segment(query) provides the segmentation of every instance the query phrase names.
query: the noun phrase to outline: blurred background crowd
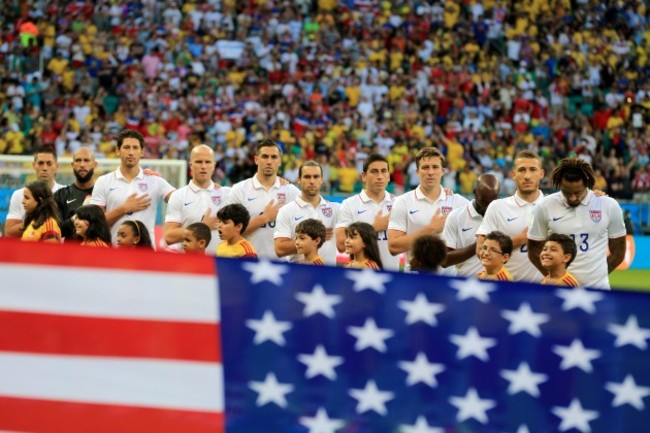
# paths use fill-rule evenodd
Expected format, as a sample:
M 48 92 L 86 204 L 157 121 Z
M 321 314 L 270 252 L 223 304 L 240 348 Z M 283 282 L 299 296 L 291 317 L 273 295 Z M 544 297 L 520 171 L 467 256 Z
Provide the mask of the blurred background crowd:
M 115 134 L 124 128 L 138 129 L 147 137 L 146 158 L 185 159 L 194 145 L 202 142 L 214 148 L 219 160 L 216 180 L 229 185 L 254 174 L 253 143 L 266 135 L 280 142 L 285 150 L 283 176 L 293 182 L 301 161 L 316 159 L 324 165 L 328 192 L 346 194 L 359 190 L 361 165 L 370 152 L 387 155 L 392 173 L 391 187 L 397 194 L 418 185 L 413 156 L 422 145 L 439 146 L 449 160 L 445 186 L 468 195 L 479 173 L 492 170 L 503 179 L 503 194 L 514 193 L 514 182 L 508 177 L 514 153 L 525 148 L 543 154 L 547 173 L 561 157 L 576 155 L 592 163 L 598 173 L 597 187 L 616 198 L 647 200 L 650 183 L 650 31 L 646 0 L 393 0 L 322 0 L 94 1 L 8 0 L 0 10 L 0 154 L 30 154 L 37 146 L 52 146 L 60 156 L 68 156 L 81 145 L 93 147 L 98 156 L 113 157 Z

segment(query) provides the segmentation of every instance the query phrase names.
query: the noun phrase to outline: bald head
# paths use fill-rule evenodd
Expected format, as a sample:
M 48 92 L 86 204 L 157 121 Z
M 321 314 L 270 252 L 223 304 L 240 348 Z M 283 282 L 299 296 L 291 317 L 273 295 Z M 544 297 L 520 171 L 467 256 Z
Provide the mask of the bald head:
M 207 188 L 212 182 L 212 176 L 216 168 L 214 153 L 213 149 L 206 145 L 202 144 L 194 147 L 191 152 L 189 165 L 191 170 L 193 181 L 196 185 L 202 188 Z
M 71 165 L 76 180 L 76 184 L 84 189 L 92 186 L 94 174 L 94 170 L 97 166 L 94 153 L 89 147 L 81 147 L 74 152 Z
M 487 208 L 491 202 L 498 198 L 500 190 L 500 183 L 497 177 L 494 174 L 486 173 L 478 176 L 475 192 L 474 206 L 476 210 L 480 215 L 484 215 Z
M 211 157 L 214 161 L 214 153 L 213 149 L 208 146 L 204 144 L 201 144 L 196 146 L 191 150 L 190 159 L 191 160 L 197 153 L 201 154 L 206 152 L 211 155 Z

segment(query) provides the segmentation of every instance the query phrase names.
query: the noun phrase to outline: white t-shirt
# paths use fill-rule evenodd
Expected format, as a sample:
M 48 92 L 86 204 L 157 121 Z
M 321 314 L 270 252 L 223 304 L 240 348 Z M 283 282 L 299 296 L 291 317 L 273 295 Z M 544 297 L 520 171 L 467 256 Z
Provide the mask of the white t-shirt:
M 160 176 L 145 175 L 141 167 L 137 176 L 130 182 L 125 179 L 119 168 L 113 172 L 100 176 L 95 183 L 90 203 L 104 207 L 106 211 L 110 211 L 122 205 L 131 194 L 135 193 L 139 195 L 148 194 L 151 199 L 150 205 L 144 210 L 123 215 L 111 226 L 111 237 L 113 245 L 117 245 L 117 233 L 122 222 L 129 220 L 140 220 L 146 227 L 149 232 L 152 242 L 155 248 L 155 224 L 158 205 L 171 192 L 176 189 Z
M 10 204 L 6 218 L 6 220 L 24 220 L 25 215 L 26 213 L 22 203 L 24 192 L 25 187 L 23 187 L 14 191 L 10 199 Z M 60 189 L 65 187 L 65 185 L 62 185 L 55 182 L 51 192 L 53 193 Z
M 449 215 L 454 209 L 462 207 L 470 203 L 467 199 L 462 196 L 457 194 L 447 195 L 442 187 L 440 193 L 436 200 L 432 202 L 422 193 L 420 185 L 414 190 L 410 191 L 400 196 L 395 199 L 389 222 L 388 230 L 398 230 L 408 234 L 415 232 L 430 224 L 433 217 L 440 208 L 442 215 Z M 439 274 L 450 275 L 456 274 L 454 268 L 441 269 Z M 407 269 L 408 267 L 408 253 L 407 255 Z
M 471 245 L 476 242 L 476 233 L 484 218 L 475 210 L 473 202 L 463 207 L 459 208 L 452 211 L 447 218 L 442 235 L 442 238 L 450 249 L 460 249 Z M 464 276 L 474 276 L 484 269 L 478 257 L 475 255 L 467 260 L 456 265 L 457 275 Z
M 364 189 L 360 194 L 352 196 L 344 200 L 341 205 L 339 211 L 336 224 L 336 228 L 346 228 L 351 224 L 355 222 L 365 222 L 372 225 L 379 211 L 383 215 L 390 214 L 396 196 L 386 191 L 382 201 L 379 205 L 369 197 Z M 401 255 L 394 256 L 388 251 L 387 231 L 379 231 L 377 237 L 381 260 L 384 269 L 398 271 Z
M 577 246 L 577 256 L 569 267 L 569 272 L 574 275 L 580 284 L 589 287 L 605 289 L 610 289 L 608 274 L 607 258 L 608 240 L 627 235 L 623 219 L 623 213 L 619 204 L 613 199 L 609 197 L 598 197 L 589 191 L 578 207 L 572 207 L 567 204 L 565 198 L 560 192 L 549 195 L 535 208 L 528 232 L 528 238 L 537 241 L 543 241 L 552 233 L 566 234 L 574 238 Z
M 477 232 L 477 235 L 486 235 L 493 231 L 500 231 L 512 238 L 520 234 L 529 224 L 534 207 L 540 203 L 544 195 L 540 192 L 539 196 L 534 202 L 530 203 L 521 198 L 517 193 L 512 196 L 501 199 L 495 200 L 488 206 L 482 223 Z M 515 281 L 525 281 L 538 283 L 542 280 L 543 276 L 531 262 L 528 258 L 528 254 L 527 245 L 524 244 L 518 248 L 514 249 L 512 254 L 505 266 L 512 276 Z
M 192 182 L 191 180 L 189 184 L 173 192 L 170 197 L 166 211 L 165 222 L 179 223 L 182 227 L 186 227 L 194 223 L 201 222 L 208 208 L 213 216 L 216 212 L 226 203 L 231 187 L 222 187 L 216 188 L 212 182 L 207 189 L 202 189 Z M 217 246 L 221 242 L 218 230 L 211 230 L 212 238 L 209 244 L 206 248 L 206 253 L 210 255 L 215 255 Z M 171 247 L 175 249 L 182 249 L 179 242 Z
M 273 186 L 267 192 L 258 180 L 256 174 L 252 177 L 244 180 L 234 185 L 227 199 L 227 204 L 235 203 L 239 203 L 245 206 L 250 213 L 251 219 L 262 214 L 266 205 L 272 200 L 288 203 L 294 201 L 300 194 L 299 188 L 291 184 L 281 185 L 279 177 Z M 244 237 L 254 246 L 258 257 L 275 260 L 279 259 L 275 253 L 273 240 L 276 221 L 271 221 L 257 229 L 252 233 Z
M 298 197 L 293 201 L 288 203 L 279 210 L 277 218 L 277 223 L 274 234 L 274 238 L 288 238 L 293 240 L 295 237 L 295 227 L 302 221 L 310 218 L 319 220 L 328 228 L 334 229 L 336 224 L 340 204 L 335 202 L 330 202 L 321 197 L 319 204 L 315 207 Z M 333 236 L 330 240 L 326 241 L 319 250 L 319 256 L 323 259 L 326 264 L 334 266 L 336 263 L 337 252 L 336 245 L 336 241 Z M 295 255 L 289 259 L 294 262 L 302 258 Z

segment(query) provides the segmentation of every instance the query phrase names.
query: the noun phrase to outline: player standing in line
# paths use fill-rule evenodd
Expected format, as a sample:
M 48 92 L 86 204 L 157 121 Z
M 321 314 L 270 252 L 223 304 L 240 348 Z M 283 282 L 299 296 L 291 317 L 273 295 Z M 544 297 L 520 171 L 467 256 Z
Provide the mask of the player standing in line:
M 577 254 L 572 267 L 572 273 L 582 285 L 595 288 L 610 289 L 609 275 L 624 259 L 626 244 L 626 231 L 621 207 L 613 198 L 605 196 L 597 196 L 592 190 L 595 183 L 595 176 L 592 166 L 579 158 L 564 158 L 552 172 L 552 184 L 561 191 L 545 197 L 535 208 L 528 232 L 528 254 L 530 260 L 541 272 L 545 272 L 539 257 L 549 234 L 556 233 L 565 234 L 571 237 L 577 245 Z
M 192 173 L 192 180 L 185 186 L 172 193 L 167 207 L 163 232 L 166 243 L 180 249 L 180 244 L 183 240 L 187 227 L 194 223 L 201 222 L 207 225 L 211 231 L 211 239 L 209 244 L 205 249 L 207 254 L 214 255 L 217 247 L 221 240 L 218 233 L 216 212 L 226 203 L 231 187 L 222 187 L 212 181 L 212 177 L 216 166 L 214 152 L 209 146 L 201 144 L 191 150 L 189 165 Z
M 233 186 L 227 201 L 228 204 L 237 203 L 244 205 L 252 216 L 244 235 L 249 242 L 253 245 L 259 257 L 277 260 L 278 257 L 274 249 L 274 234 L 278 212 L 282 206 L 296 199 L 300 194 L 300 189 L 277 176 L 282 160 L 282 152 L 278 144 L 269 139 L 264 139 L 257 142 L 255 161 L 258 168 L 255 175 L 238 183 Z
M 523 150 L 515 156 L 512 175 L 516 185 L 516 192 L 513 196 L 495 200 L 488 207 L 477 233 L 477 244 L 476 255 L 480 258 L 480 248 L 483 243 L 486 234 L 496 230 L 502 232 L 511 237 L 513 245 L 512 255 L 505 266 L 516 281 L 540 282 L 543 276 L 530 262 L 528 258 L 527 239 L 528 225 L 533 209 L 544 198 L 539 186 L 545 174 L 542 168 L 542 160 L 540 156 L 530 150 Z

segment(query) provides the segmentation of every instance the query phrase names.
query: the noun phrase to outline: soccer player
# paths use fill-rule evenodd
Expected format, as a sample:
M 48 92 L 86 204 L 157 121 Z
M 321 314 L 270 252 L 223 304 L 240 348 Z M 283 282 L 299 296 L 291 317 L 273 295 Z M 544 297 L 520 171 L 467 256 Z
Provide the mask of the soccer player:
M 561 191 L 545 197 L 535 208 L 528 232 L 528 253 L 530 261 L 542 272 L 544 271 L 540 258 L 544 243 L 549 234 L 556 233 L 567 234 L 577 243 L 577 254 L 572 267 L 572 272 L 581 284 L 592 288 L 610 289 L 609 275 L 624 259 L 626 244 L 625 237 L 626 233 L 622 209 L 614 199 L 606 196 L 597 196 L 592 191 L 595 181 L 594 171 L 589 163 L 577 158 L 566 158 L 559 163 L 552 173 L 552 184 Z
M 545 174 L 542 168 L 542 160 L 540 156 L 530 150 L 523 150 L 515 156 L 512 176 L 516 185 L 516 191 L 514 195 L 501 199 L 494 200 L 488 207 L 477 233 L 477 248 L 476 253 L 480 258 L 480 249 L 486 234 L 496 230 L 502 232 L 511 237 L 513 245 L 512 256 L 506 265 L 507 269 L 516 281 L 539 282 L 543 276 L 530 262 L 528 258 L 527 241 L 527 232 L 531 214 L 536 205 L 542 200 L 543 196 L 539 186 Z
M 513 281 L 513 278 L 505 267 L 512 254 L 513 246 L 511 238 L 507 235 L 498 231 L 494 231 L 487 234 L 480 249 L 480 257 L 484 270 L 478 273 L 477 277 L 481 279 L 505 281 Z
M 79 207 L 89 204 L 92 194 L 95 182 L 94 175 L 94 171 L 97 165 L 93 151 L 87 147 L 80 147 L 73 155 L 71 164 L 73 173 L 75 179 L 74 183 L 62 188 L 55 192 L 54 198 L 60 211 L 62 236 L 66 239 L 71 239 L 82 240 L 75 232 L 75 227 L 72 218 Z
M 245 207 L 241 204 L 235 203 L 223 207 L 217 212 L 218 224 L 218 230 L 221 241 L 216 250 L 216 255 L 223 257 L 240 257 L 253 258 L 257 257 L 256 252 L 252 244 L 242 236 L 245 231 L 250 220 L 250 215 Z
M 184 230 L 182 245 L 183 249 L 186 253 L 199 254 L 206 254 L 206 249 L 210 243 L 212 238 L 211 229 L 207 224 L 200 222 L 196 222 L 187 226 Z
M 145 174 L 139 164 L 144 152 L 144 138 L 140 131 L 125 129 L 118 134 L 116 154 L 120 157 L 120 166 L 114 171 L 99 177 L 95 184 L 90 202 L 99 206 L 105 211 L 107 221 L 111 229 L 111 236 L 113 243 L 117 244 L 117 232 L 121 223 L 129 219 L 136 219 L 144 222 L 155 246 L 155 222 L 158 205 L 161 200 L 167 202 L 171 194 L 176 189 L 160 176 Z
M 58 169 L 57 155 L 51 148 L 38 148 L 34 153 L 34 159 L 32 166 L 37 176 L 37 180 L 44 180 L 48 185 L 53 193 L 65 186 L 60 184 L 55 181 L 55 177 Z M 5 222 L 4 236 L 8 237 L 19 238 L 22 236 L 25 226 L 23 225 L 26 213 L 22 203 L 25 188 L 23 187 L 13 192 L 10 200 L 10 204 L 7 216 Z
M 371 154 L 364 163 L 361 177 L 365 188 L 358 194 L 345 199 L 340 206 L 335 232 L 337 248 L 339 252 L 344 252 L 345 248 L 344 243 L 346 238 L 345 231 L 348 226 L 355 222 L 365 222 L 371 224 L 376 231 L 380 254 L 384 269 L 393 270 L 399 270 L 400 255 L 393 256 L 388 249 L 388 242 L 387 231 L 389 219 L 395 196 L 385 190 L 390 180 L 390 174 L 388 162 L 384 156 L 377 154 Z
M 231 187 L 222 187 L 212 181 L 212 177 L 216 166 L 214 152 L 209 146 L 201 144 L 192 149 L 189 164 L 193 179 L 185 186 L 173 192 L 168 203 L 163 231 L 165 242 L 169 245 L 173 245 L 183 241 L 185 233 L 185 228 L 194 223 L 201 222 L 207 225 L 212 231 L 210 244 L 204 249 L 209 254 L 214 255 L 220 240 L 217 229 L 217 221 L 216 212 L 226 203 Z
M 577 248 L 573 239 L 568 236 L 563 234 L 553 233 L 547 239 L 542 250 L 540 258 L 541 263 L 547 273 L 541 282 L 541 284 L 575 287 L 579 285 L 577 279 L 566 270 L 576 257 L 577 252 Z
M 315 265 L 325 265 L 324 261 L 319 255 L 318 250 L 325 243 L 326 228 L 320 220 L 311 218 L 300 221 L 295 229 L 295 243 L 297 253 L 304 257 L 303 263 Z
M 417 172 L 420 182 L 417 188 L 396 198 L 390 215 L 387 235 L 390 254 L 395 255 L 409 251 L 415 239 L 424 234 L 441 235 L 446 219 L 453 209 L 462 207 L 468 204 L 468 200 L 458 194 L 448 195 L 441 186 L 441 179 L 445 172 L 445 158 L 438 148 L 431 147 L 424 147 L 417 154 L 415 159 Z
M 487 173 L 479 176 L 474 191 L 475 198 L 472 202 L 451 212 L 446 221 L 441 238 L 445 240 L 448 251 L 443 265 L 446 267 L 456 265 L 457 274 L 463 276 L 474 276 L 484 268 L 476 255 L 476 233 L 490 204 L 497 199 L 500 191 L 500 183 L 494 174 Z
M 294 241 L 296 225 L 304 219 L 313 218 L 320 220 L 326 226 L 326 240 L 319 253 L 327 265 L 336 265 L 336 244 L 333 238 L 333 231 L 336 221 L 339 203 L 329 202 L 320 195 L 320 191 L 323 180 L 321 165 L 314 161 L 307 161 L 299 169 L 299 182 L 302 194 L 293 201 L 288 203 L 279 210 L 277 217 L 277 225 L 274 234 L 274 242 L 275 252 L 278 257 L 292 256 L 291 261 L 301 261 L 303 257 L 295 256 L 297 252 Z
M 274 231 L 276 227 L 276 220 L 280 207 L 296 199 L 301 194 L 299 189 L 277 176 L 282 160 L 282 151 L 278 144 L 269 139 L 264 139 L 257 142 L 255 161 L 257 168 L 257 173 L 253 176 L 238 183 L 233 186 L 226 203 L 238 203 L 244 205 L 251 215 L 251 219 L 246 232 L 244 234 L 261 257 L 278 260 L 278 257 L 274 249 Z

